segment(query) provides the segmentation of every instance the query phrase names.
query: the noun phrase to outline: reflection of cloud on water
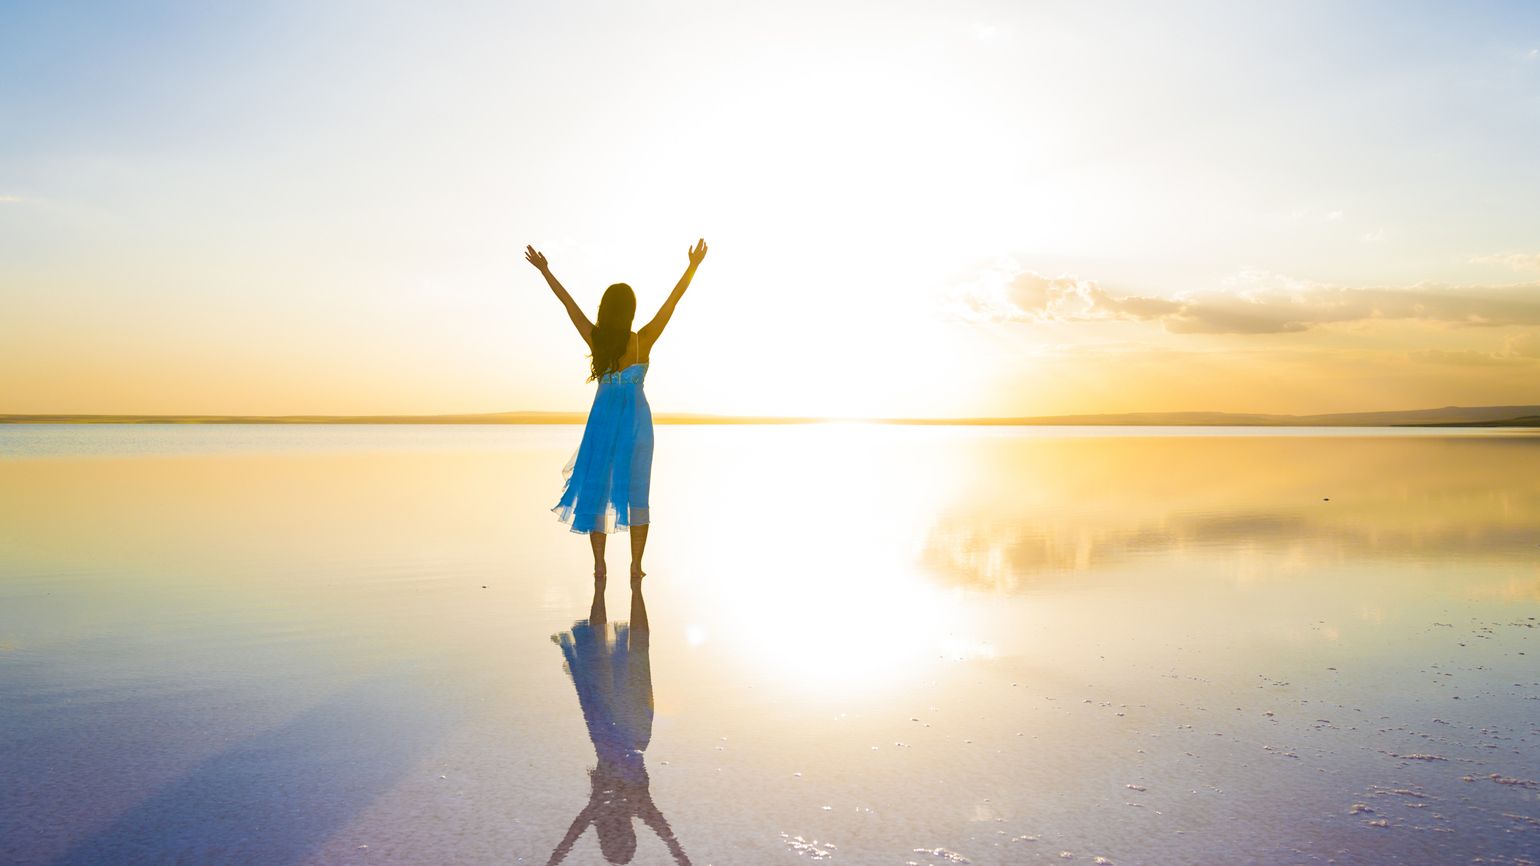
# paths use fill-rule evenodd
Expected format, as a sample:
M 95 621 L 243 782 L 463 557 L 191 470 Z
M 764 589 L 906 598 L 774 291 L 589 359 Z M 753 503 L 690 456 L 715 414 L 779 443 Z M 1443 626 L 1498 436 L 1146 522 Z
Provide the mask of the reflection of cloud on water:
M 1540 536 L 1540 508 L 1524 509 L 1505 520 L 1462 518 L 1454 510 L 1433 517 L 1414 507 L 1372 516 L 1358 514 L 1339 519 L 1330 515 L 1331 503 L 1322 503 L 1319 517 L 1302 511 L 1224 514 L 1200 513 L 1172 514 L 1122 526 L 1110 525 L 1105 514 L 1077 519 L 1060 515 L 1024 513 L 1014 519 L 978 518 L 960 511 L 944 515 L 931 530 L 921 554 L 922 564 L 952 584 L 993 591 L 1015 592 L 1075 579 L 1074 575 L 1108 568 L 1146 557 L 1265 558 L 1273 571 L 1288 571 L 1352 561 L 1449 558 L 1511 562 L 1528 557 Z M 1518 581 L 1502 595 L 1517 601 L 1526 590 L 1540 595 L 1540 581 Z
M 1486 570 L 1485 583 L 1514 577 L 1512 567 L 1540 557 L 1540 439 L 1526 436 L 1461 437 L 1387 432 L 1357 436 L 1259 436 L 1198 433 L 1175 436 L 1021 436 L 978 439 L 948 470 L 952 485 L 920 538 L 922 563 L 953 585 L 1007 592 L 1091 580 L 1115 569 L 1220 564 L 1238 580 L 1247 581 L 1341 566 L 1392 564 L 1408 575 L 1422 562 L 1453 559 Z

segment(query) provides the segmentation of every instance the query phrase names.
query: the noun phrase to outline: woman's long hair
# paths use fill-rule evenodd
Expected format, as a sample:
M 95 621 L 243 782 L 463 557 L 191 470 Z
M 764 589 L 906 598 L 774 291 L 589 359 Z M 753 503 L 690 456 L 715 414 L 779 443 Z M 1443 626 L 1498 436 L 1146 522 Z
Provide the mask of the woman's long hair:
M 619 361 L 627 347 L 635 313 L 636 301 L 634 292 L 628 284 L 616 283 L 607 288 L 601 299 L 597 319 L 591 334 L 590 343 L 592 352 L 591 381 L 618 370 Z

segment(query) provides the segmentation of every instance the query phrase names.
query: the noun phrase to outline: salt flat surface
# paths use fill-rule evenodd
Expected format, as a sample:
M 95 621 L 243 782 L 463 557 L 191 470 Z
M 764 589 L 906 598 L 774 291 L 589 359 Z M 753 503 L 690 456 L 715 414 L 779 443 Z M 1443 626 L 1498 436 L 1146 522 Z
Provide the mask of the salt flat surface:
M 820 426 L 658 428 L 643 629 L 624 575 L 627 536 L 612 537 L 604 611 L 595 611 L 586 545 L 548 513 L 579 431 L 572 427 L 0 427 L 0 863 L 536 863 L 630 862 L 898 864 L 1526 863 L 1540 858 L 1540 439 L 1494 431 L 1116 431 Z

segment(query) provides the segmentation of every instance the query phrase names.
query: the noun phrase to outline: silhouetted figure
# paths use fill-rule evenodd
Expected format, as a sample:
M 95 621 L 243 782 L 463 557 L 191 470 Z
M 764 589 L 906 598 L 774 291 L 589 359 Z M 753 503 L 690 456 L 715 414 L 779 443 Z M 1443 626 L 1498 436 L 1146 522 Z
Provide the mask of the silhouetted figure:
M 591 323 L 550 270 L 546 257 L 529 245 L 525 258 L 541 272 L 591 351 L 591 379 L 599 382 L 579 448 L 564 470 L 565 484 L 559 502 L 552 510 L 575 532 L 590 535 L 596 580 L 606 577 L 604 554 L 606 533 L 631 529 L 631 578 L 636 581 L 645 575 L 641 563 L 650 521 L 649 494 L 653 443 L 652 416 L 642 387 L 650 361 L 650 351 L 662 333 L 708 250 L 703 239 L 688 251 L 689 264 L 670 295 L 653 318 L 636 333 L 631 331 L 636 305 L 635 293 L 625 282 L 609 286 L 602 297 L 596 323 Z
M 649 656 L 649 626 L 639 580 L 632 583 L 631 622 L 607 625 L 602 581 L 597 580 L 589 619 L 576 622 L 569 631 L 551 638 L 562 649 L 566 669 L 574 685 L 597 758 L 597 765 L 590 771 L 591 791 L 588 803 L 576 817 L 547 864 L 560 864 L 590 824 L 594 827 L 603 856 L 612 864 L 626 864 L 634 857 L 637 841 L 633 819 L 639 819 L 657 834 L 680 865 L 690 862 L 663 815 L 652 802 L 643 754 L 650 740 L 654 709 Z

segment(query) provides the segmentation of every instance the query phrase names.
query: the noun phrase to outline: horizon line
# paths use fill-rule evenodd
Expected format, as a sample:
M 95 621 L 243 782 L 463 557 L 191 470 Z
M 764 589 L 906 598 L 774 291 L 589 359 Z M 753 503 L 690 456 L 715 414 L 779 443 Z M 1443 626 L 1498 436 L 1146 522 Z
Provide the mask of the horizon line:
M 745 425 L 841 423 L 923 426 L 1297 426 L 1320 425 L 1363 426 L 1420 426 L 1448 424 L 1498 426 L 1540 426 L 1540 404 L 1488 406 L 1451 406 L 1423 409 L 1298 414 L 1204 410 L 1100 413 L 1024 416 L 905 417 L 782 415 L 728 415 L 680 412 L 655 414 L 654 423 L 666 425 Z M 131 413 L 0 413 L 0 424 L 382 424 L 584 424 L 586 412 L 529 410 L 477 413 L 391 414 L 330 415 L 326 414 Z

